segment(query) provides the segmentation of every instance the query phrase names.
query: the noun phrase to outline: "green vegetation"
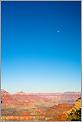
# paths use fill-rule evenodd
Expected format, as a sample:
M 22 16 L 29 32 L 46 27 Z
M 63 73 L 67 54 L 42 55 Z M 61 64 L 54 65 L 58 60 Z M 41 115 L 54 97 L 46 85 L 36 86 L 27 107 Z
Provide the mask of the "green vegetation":
M 68 115 L 68 116 L 67 120 L 74 121 L 81 121 L 81 107 L 80 109 L 72 110 Z

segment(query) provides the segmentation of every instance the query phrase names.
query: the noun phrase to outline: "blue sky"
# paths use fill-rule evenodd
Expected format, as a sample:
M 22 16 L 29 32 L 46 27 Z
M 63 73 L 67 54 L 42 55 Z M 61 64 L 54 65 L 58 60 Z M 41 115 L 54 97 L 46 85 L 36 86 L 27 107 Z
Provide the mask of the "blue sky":
M 80 46 L 81 40 L 81 27 L 80 29 L 81 23 L 80 9 L 81 5 L 80 2 L 17 2 L 13 1 L 15 2 L 2 2 L 2 57 L 2 71 L 1 86 L 2 88 L 11 92 L 21 91 L 30 92 L 54 92 L 75 91 L 80 91 L 81 83 L 81 66 L 80 55 L 81 50 Z

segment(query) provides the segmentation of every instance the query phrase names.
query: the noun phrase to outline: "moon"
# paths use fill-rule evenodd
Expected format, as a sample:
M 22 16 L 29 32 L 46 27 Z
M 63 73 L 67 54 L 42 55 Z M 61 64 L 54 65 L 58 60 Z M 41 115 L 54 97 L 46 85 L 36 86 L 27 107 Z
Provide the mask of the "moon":
M 61 30 L 57 30 L 57 33 L 61 32 L 59 31 Z

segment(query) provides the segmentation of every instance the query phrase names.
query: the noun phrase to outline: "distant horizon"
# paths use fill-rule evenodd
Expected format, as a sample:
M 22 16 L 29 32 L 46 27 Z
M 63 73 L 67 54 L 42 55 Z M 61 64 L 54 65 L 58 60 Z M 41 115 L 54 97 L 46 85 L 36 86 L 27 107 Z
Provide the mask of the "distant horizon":
M 59 93 L 57 94 L 62 93 L 81 93 L 81 91 L 66 91 L 58 92 L 60 91 L 50 92 L 37 92 L 25 91 L 20 91 L 22 90 L 12 92 L 5 89 L 1 89 L 1 91 L 5 91 L 12 94 L 19 93 L 24 93 L 28 94 L 26 93 L 33 94 L 50 94 Z
M 26 91 L 34 93 L 34 92 L 41 93 L 48 93 L 70 91 L 81 91 L 81 2 L 79 1 L 59 1 L 39 1 L 33 2 L 35 1 L 20 1 L 22 2 L 14 1 L 2 1 L 1 6 L 1 11 L 2 19 L 1 23 L 2 27 L 2 50 L 1 48 L 2 56 L 1 58 L 2 60 L 1 68 L 2 66 L 1 77 L 1 88 L 11 92 L 11 93 L 17 91 Z

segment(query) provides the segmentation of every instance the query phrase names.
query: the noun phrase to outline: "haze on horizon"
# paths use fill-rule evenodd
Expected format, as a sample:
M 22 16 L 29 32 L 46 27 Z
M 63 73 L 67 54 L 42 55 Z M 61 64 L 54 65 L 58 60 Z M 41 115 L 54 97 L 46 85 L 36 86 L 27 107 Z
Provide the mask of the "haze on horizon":
M 13 2 L 6 1 L 2 1 L 1 7 L 2 21 L 2 62 L 1 83 L 1 88 L 13 93 L 14 92 L 20 91 L 29 92 L 37 92 L 41 93 L 42 92 L 44 93 L 74 91 L 81 91 L 81 58 L 80 60 L 81 52 L 81 2 L 71 2 L 73 1 L 65 2 L 46 2 L 48 1 L 44 2 L 43 1 L 39 2 L 23 2 L 11 1 Z

